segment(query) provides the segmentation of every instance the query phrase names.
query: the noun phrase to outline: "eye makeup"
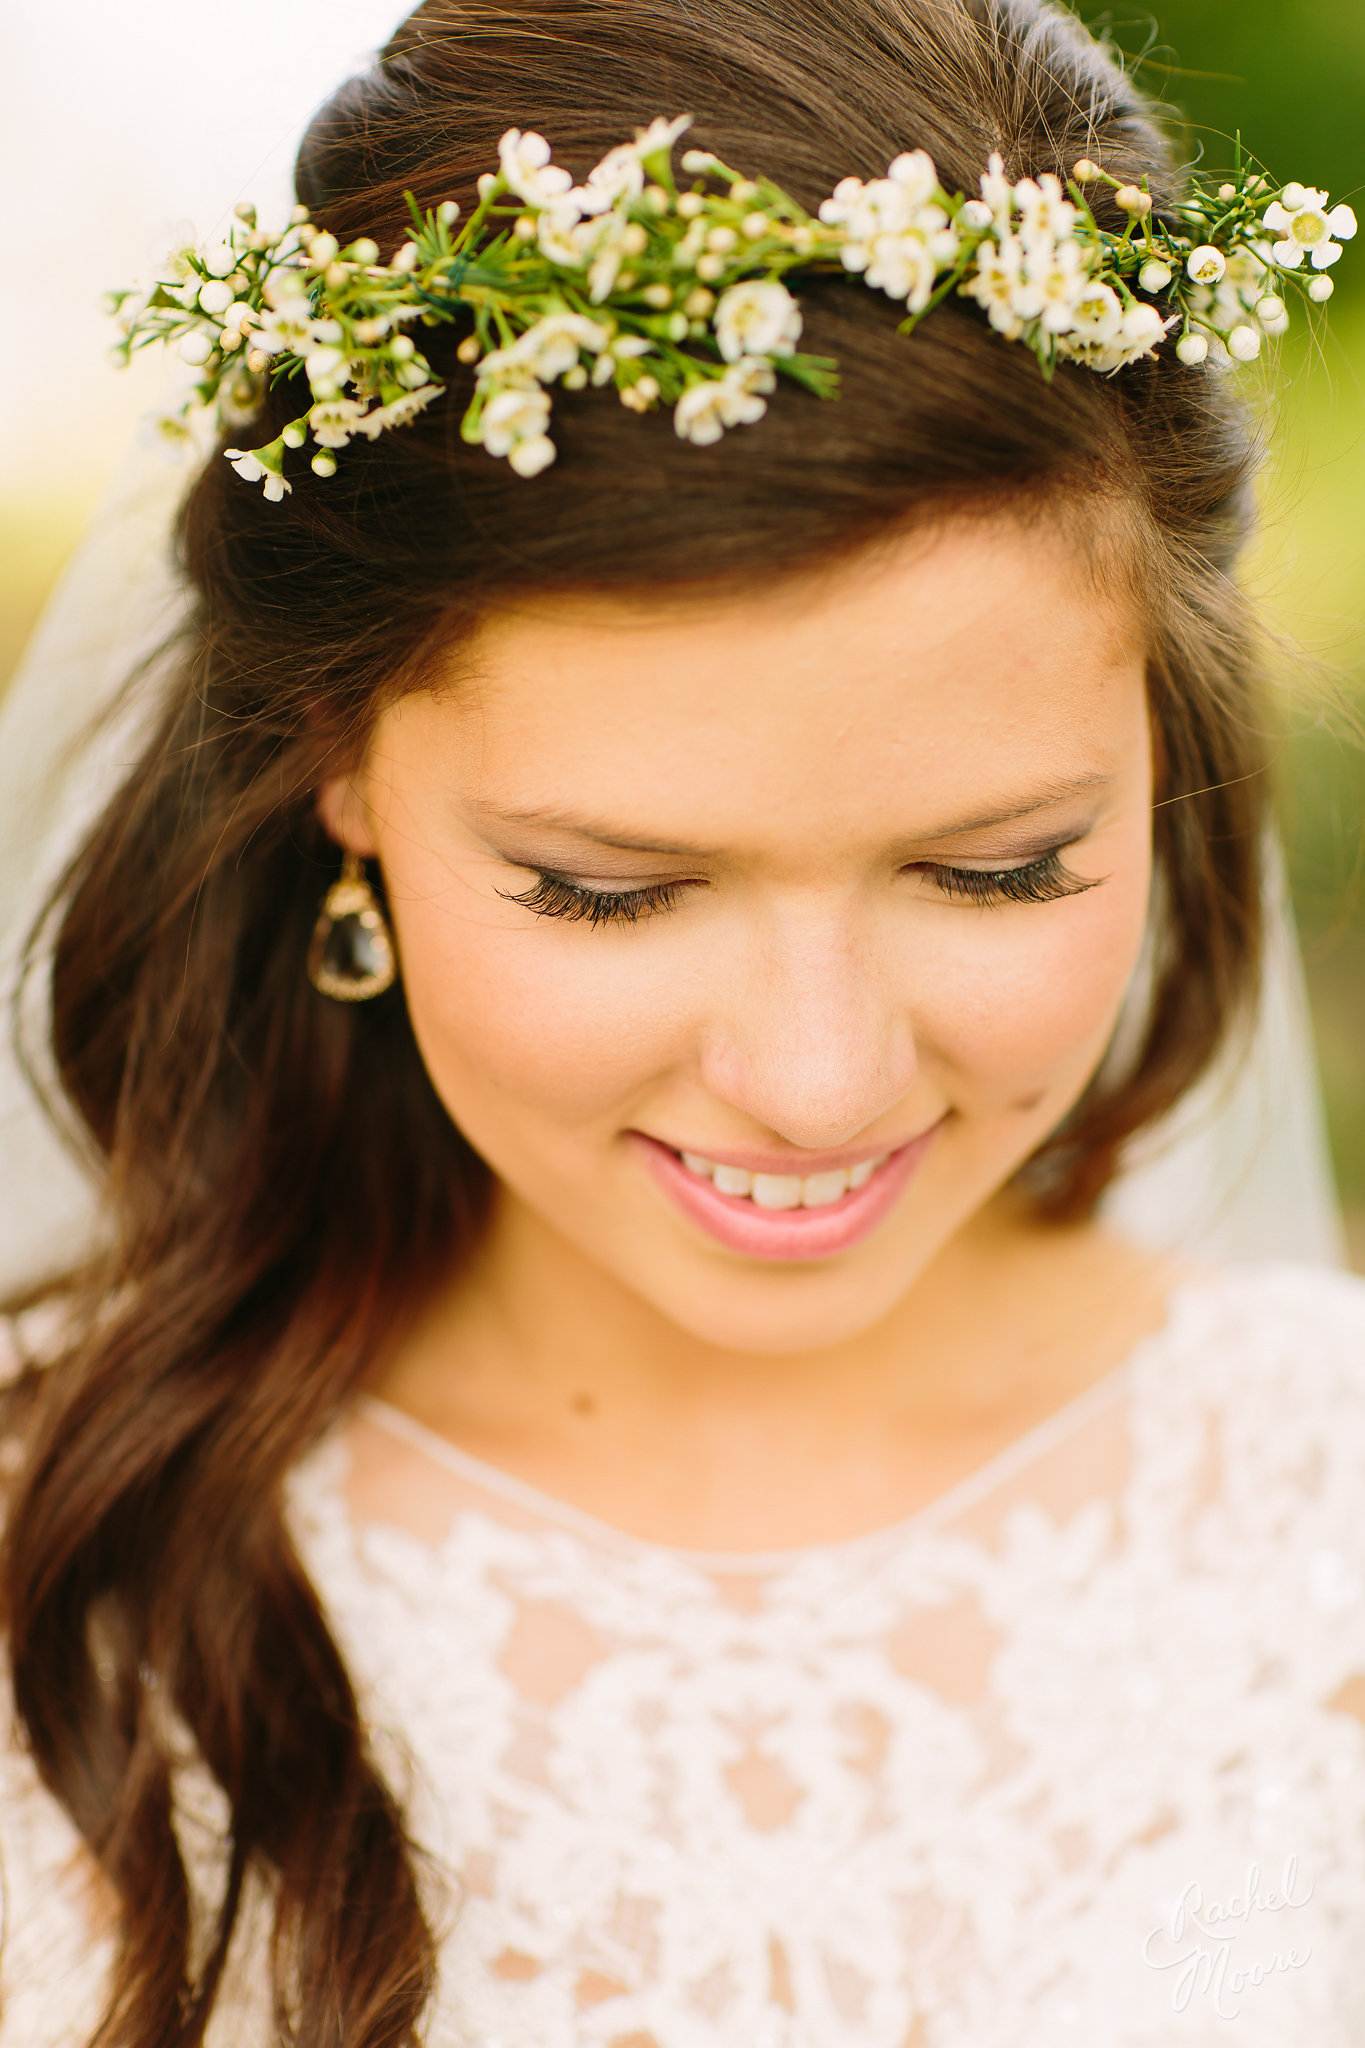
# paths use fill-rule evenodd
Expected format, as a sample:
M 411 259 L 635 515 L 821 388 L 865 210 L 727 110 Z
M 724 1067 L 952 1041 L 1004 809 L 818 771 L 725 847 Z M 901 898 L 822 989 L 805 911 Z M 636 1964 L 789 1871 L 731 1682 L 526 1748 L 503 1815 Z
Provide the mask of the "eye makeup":
M 916 863 L 901 872 L 925 875 L 946 898 L 982 907 L 1049 902 L 1084 892 L 1098 884 L 1070 873 L 1064 865 L 1060 846 L 1023 866 L 994 870 L 966 868 L 935 862 Z M 682 891 L 697 884 L 682 880 L 653 884 L 634 889 L 596 889 L 546 870 L 534 870 L 538 878 L 527 891 L 497 893 L 541 916 L 591 924 L 628 923 L 674 908 Z

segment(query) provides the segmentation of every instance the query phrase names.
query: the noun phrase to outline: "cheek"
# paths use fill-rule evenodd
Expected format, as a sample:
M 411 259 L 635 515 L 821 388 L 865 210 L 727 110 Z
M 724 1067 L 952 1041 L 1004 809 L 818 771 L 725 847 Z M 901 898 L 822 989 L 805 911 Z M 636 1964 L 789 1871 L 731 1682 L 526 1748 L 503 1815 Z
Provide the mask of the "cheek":
M 1146 919 L 1148 877 L 1144 863 L 1138 873 L 1052 907 L 1021 908 L 991 924 L 991 913 L 983 913 L 976 934 L 959 927 L 946 942 L 936 962 L 938 971 L 919 1008 L 917 1033 L 922 1060 L 942 1071 L 965 1108 L 1023 1108 L 1079 1090 L 1105 1049 L 1140 950 Z
M 418 1042 L 438 1093 L 475 1144 L 490 1120 L 527 1112 L 539 1122 L 575 1127 L 612 1115 L 676 1060 L 686 1044 L 690 1006 L 677 976 L 664 973 L 664 951 L 644 929 L 619 933 L 552 924 L 511 930 L 492 913 L 454 914 L 447 905 L 411 900 L 394 911 L 409 1011 Z

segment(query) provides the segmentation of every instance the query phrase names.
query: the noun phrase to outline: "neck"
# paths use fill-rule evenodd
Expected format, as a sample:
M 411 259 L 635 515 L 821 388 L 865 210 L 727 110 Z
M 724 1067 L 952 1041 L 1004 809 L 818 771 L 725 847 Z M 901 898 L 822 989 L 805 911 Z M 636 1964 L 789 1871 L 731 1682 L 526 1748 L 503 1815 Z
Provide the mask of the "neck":
M 1151 1262 L 1094 1229 L 1041 1226 L 1013 1193 L 1000 1194 L 952 1238 L 880 1324 L 832 1347 L 775 1355 L 731 1350 L 693 1337 L 584 1257 L 513 1196 L 503 1193 L 475 1264 L 441 1294 L 376 1379 L 376 1391 L 474 1453 L 623 1526 L 701 1547 L 767 1547 L 849 1533 L 912 1510 L 1119 1362 L 1138 1334 L 1160 1322 L 1168 1277 Z

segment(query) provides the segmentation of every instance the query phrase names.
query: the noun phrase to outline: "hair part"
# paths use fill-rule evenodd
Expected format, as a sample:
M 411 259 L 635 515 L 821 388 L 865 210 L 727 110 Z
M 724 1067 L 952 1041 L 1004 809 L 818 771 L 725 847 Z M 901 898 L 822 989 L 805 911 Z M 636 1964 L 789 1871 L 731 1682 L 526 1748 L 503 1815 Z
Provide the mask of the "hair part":
M 423 679 L 436 652 L 526 590 L 665 593 L 799 576 L 915 522 L 994 511 L 1062 522 L 1103 591 L 1123 591 L 1150 622 L 1150 690 L 1161 790 L 1153 830 L 1166 933 L 1145 1033 L 1123 1075 L 1102 1074 L 1027 1169 L 1039 1208 L 1060 1218 L 1089 1212 L 1129 1138 L 1172 1105 L 1209 1064 L 1256 979 L 1264 786 L 1253 625 L 1231 578 L 1254 460 L 1246 427 L 1222 380 L 1163 355 L 1108 378 L 1064 365 L 1050 383 L 969 306 L 949 300 L 905 342 L 891 301 L 832 278 L 802 289 L 807 345 L 840 360 L 843 397 L 824 404 L 783 382 L 762 424 L 700 449 L 592 391 L 557 399 L 558 463 L 530 484 L 458 436 L 469 379 L 450 329 L 432 329 L 428 348 L 449 396 L 273 506 L 212 460 L 185 502 L 178 543 L 196 604 L 160 727 L 67 872 L 30 966 L 51 973 L 51 1059 L 102 1165 L 110 1248 L 51 1286 L 71 1334 L 60 1356 L 11 1397 L 27 1443 L 4 1552 L 4 1606 L 18 1716 L 42 1779 L 73 1819 L 117 1902 L 121 1937 L 100 2048 L 187 2048 L 202 2041 L 247 1885 L 260 1879 L 274 1898 L 273 1986 L 279 2037 L 297 2048 L 414 2048 L 437 1968 L 429 1899 L 397 1799 L 375 1764 L 349 1675 L 289 1536 L 286 1475 L 345 1409 L 387 1334 L 479 1239 L 490 1176 L 448 1118 L 423 1067 L 398 989 L 360 1008 L 320 1000 L 303 976 L 309 934 L 336 855 L 314 813 L 318 783 L 357 761 L 378 709 Z M 506 127 L 542 129 L 576 174 L 656 112 L 691 112 L 695 143 L 815 204 L 842 174 L 877 175 L 899 150 L 926 147 L 947 185 L 971 190 L 995 149 L 1012 177 L 1058 171 L 1089 155 L 1170 202 L 1176 177 L 1153 113 L 1109 52 L 1045 0 L 425 0 L 369 73 L 344 87 L 314 121 L 298 159 L 298 195 L 343 243 L 365 233 L 389 252 L 408 234 L 405 194 L 468 205 Z M 176 1836 L 170 1714 L 187 1732 L 231 1812 L 221 1899 L 195 1900 Z M 257 430 L 268 441 L 298 406 L 277 389 Z

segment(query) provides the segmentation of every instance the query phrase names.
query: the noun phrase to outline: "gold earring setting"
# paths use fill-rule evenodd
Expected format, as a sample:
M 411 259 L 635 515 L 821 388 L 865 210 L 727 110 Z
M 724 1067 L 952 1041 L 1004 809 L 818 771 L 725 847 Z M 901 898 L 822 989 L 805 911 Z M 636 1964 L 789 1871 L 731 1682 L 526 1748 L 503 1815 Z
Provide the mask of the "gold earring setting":
M 397 967 L 392 935 L 359 857 L 349 851 L 344 855 L 341 876 L 331 885 L 322 903 L 309 948 L 307 971 L 313 986 L 323 995 L 340 1002 L 365 1002 L 385 992 L 396 979 Z

